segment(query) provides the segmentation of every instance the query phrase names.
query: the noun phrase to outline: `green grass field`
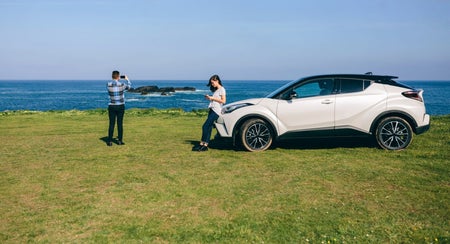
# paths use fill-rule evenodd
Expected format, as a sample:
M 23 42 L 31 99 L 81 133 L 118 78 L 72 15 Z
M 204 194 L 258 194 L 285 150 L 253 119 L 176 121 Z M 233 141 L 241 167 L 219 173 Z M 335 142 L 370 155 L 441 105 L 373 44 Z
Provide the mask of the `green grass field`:
M 369 142 L 356 140 L 343 142 L 329 141 L 304 141 L 284 143 L 273 149 L 258 154 L 234 150 L 228 142 L 212 143 L 213 149 L 205 153 L 192 152 L 191 148 L 200 137 L 205 113 L 187 113 L 177 110 L 127 110 L 125 118 L 124 146 L 107 147 L 103 139 L 107 134 L 108 119 L 105 109 L 96 111 L 16 112 L 0 112 L 0 215 L 0 243 L 42 242 L 47 243 L 76 242 L 80 243 L 139 242 L 170 243 L 176 242 L 201 243 L 217 242 L 234 243 L 248 242 L 265 243 L 450 243 L 450 116 L 434 116 L 430 132 L 415 137 L 410 147 L 402 151 L 387 151 L 379 149 Z

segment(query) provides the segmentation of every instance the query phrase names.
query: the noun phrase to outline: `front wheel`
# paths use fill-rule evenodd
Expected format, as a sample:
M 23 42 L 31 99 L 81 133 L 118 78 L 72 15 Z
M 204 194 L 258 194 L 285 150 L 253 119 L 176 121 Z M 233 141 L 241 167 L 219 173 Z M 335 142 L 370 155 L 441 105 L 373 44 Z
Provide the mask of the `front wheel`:
M 412 140 L 413 134 L 411 127 L 407 121 L 399 117 L 387 117 L 380 122 L 377 127 L 376 132 L 376 139 L 379 146 L 385 149 L 392 150 L 400 150 L 406 148 L 410 144 Z
M 246 150 L 253 152 L 256 151 L 263 151 L 267 149 L 271 146 L 273 139 L 272 133 L 270 127 L 266 121 L 259 119 L 250 119 L 243 124 L 240 131 L 240 137 L 242 144 Z

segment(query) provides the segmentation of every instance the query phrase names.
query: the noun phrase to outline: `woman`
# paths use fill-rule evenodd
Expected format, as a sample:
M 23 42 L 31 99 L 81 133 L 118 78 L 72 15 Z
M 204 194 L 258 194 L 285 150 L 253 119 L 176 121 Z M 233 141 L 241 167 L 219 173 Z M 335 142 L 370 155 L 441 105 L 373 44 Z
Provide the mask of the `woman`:
M 209 80 L 208 86 L 213 93 L 213 96 L 205 95 L 205 98 L 210 101 L 209 105 L 209 109 L 208 116 L 205 122 L 202 127 L 202 137 L 199 145 L 197 149 L 199 151 L 207 151 L 214 123 L 219 117 L 219 114 L 221 114 L 222 107 L 226 102 L 226 92 L 218 75 L 213 75 Z

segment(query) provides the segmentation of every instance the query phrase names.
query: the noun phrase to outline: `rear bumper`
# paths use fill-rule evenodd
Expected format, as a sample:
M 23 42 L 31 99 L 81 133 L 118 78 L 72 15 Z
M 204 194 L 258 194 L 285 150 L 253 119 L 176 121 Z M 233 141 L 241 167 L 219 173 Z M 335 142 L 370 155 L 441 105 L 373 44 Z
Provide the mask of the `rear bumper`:
M 430 128 L 430 116 L 427 114 L 425 114 L 424 118 L 424 122 L 422 126 L 420 126 L 416 127 L 416 131 L 415 129 L 416 134 L 421 134 L 429 130 Z
M 430 128 L 430 124 L 427 125 L 419 127 L 416 128 L 416 134 L 421 134 L 429 130 Z

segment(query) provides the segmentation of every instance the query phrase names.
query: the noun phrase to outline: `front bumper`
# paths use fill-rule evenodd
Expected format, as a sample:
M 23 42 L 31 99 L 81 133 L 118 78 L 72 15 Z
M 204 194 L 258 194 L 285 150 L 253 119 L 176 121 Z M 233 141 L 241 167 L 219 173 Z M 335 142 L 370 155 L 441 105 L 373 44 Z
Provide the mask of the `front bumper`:
M 225 124 L 225 122 L 222 116 L 220 116 L 217 120 L 215 124 L 217 131 L 221 137 L 232 137 L 232 135 L 227 128 Z

